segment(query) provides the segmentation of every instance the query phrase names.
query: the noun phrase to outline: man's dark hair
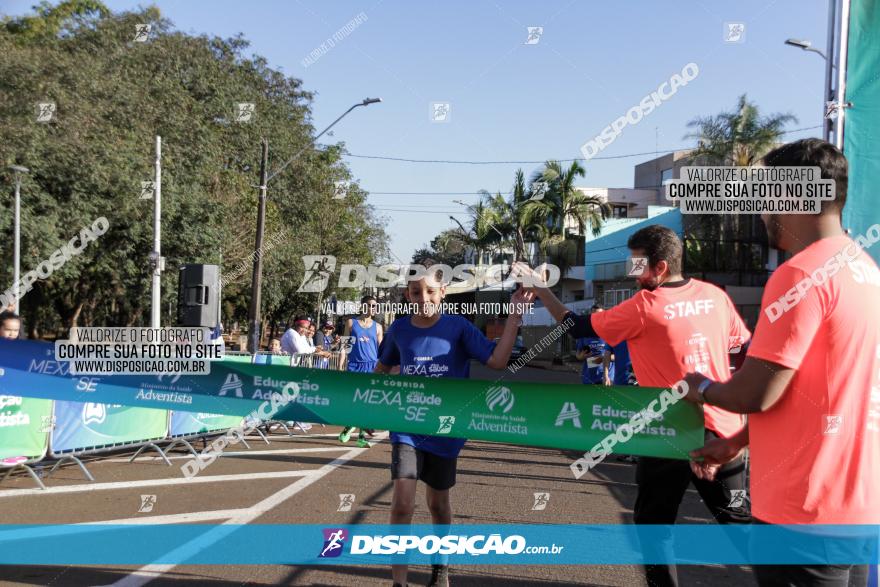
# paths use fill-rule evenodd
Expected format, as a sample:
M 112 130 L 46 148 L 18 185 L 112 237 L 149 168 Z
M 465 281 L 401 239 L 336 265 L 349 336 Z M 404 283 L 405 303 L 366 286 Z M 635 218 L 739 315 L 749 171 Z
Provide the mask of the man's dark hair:
M 650 225 L 631 235 L 627 243 L 628 248 L 642 250 L 647 257 L 649 266 L 654 269 L 660 261 L 666 261 L 671 275 L 680 274 L 682 269 L 682 243 L 676 232 L 669 228 L 661 225 Z
M 366 295 L 361 298 L 361 304 L 365 304 L 371 301 L 376 301 L 375 297 L 371 295 Z
M 604 310 L 604 309 L 603 305 L 599 303 L 595 303 L 591 308 L 591 311 L 596 312 L 594 311 L 600 310 Z
M 764 164 L 768 166 L 808 166 L 821 168 L 821 179 L 831 179 L 835 181 L 835 199 L 822 201 L 821 212 L 839 214 L 842 210 L 846 201 L 848 182 L 848 163 L 842 152 L 834 145 L 826 141 L 815 138 L 808 138 L 799 140 L 776 148 L 763 157 Z
M 2 325 L 8 320 L 16 320 L 21 321 L 21 317 L 13 311 L 3 310 L 5 311 L 0 312 L 0 325 Z

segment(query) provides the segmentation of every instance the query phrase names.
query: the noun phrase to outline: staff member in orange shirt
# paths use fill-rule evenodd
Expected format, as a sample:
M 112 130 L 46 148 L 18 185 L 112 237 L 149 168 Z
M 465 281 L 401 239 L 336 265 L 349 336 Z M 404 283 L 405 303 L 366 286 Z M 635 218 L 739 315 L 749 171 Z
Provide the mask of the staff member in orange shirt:
M 717 466 L 737 456 L 750 444 L 752 510 L 757 522 L 776 524 L 880 524 L 880 269 L 862 249 L 880 239 L 880 226 L 874 225 L 854 242 L 841 227 L 841 215 L 846 199 L 848 172 L 846 159 L 836 147 L 818 139 L 806 139 L 780 147 L 764 157 L 766 166 L 819 166 L 822 178 L 835 180 L 836 199 L 824 202 L 818 215 L 763 215 L 771 246 L 793 253 L 792 257 L 774 271 L 765 288 L 760 318 L 744 365 L 730 380 L 722 383 L 697 373 L 687 375 L 688 400 L 750 416 L 748 427 L 736 435 L 711 442 L 693 455 Z M 867 585 L 867 567 L 854 565 L 753 566 L 759 585 L 848 586 Z
M 574 337 L 599 337 L 612 346 L 627 341 L 633 369 L 640 386 L 671 388 L 689 371 L 699 371 L 719 380 L 730 378 L 730 350 L 744 346 L 751 335 L 726 293 L 715 285 L 682 276 L 682 244 L 675 231 L 660 225 L 650 225 L 634 233 L 626 243 L 634 258 L 646 259 L 644 270 L 636 279 L 641 289 L 632 297 L 616 306 L 588 316 L 575 316 L 546 287 L 535 287 L 536 293 L 556 320 L 562 322 L 571 316 L 575 325 L 567 332 Z M 713 516 L 719 523 L 749 523 L 751 519 L 746 501 L 735 492 L 745 492 L 744 462 L 740 457 L 724 465 L 713 479 L 698 477 L 682 453 L 683 460 L 640 457 L 636 469 L 638 492 L 634 509 L 634 521 L 638 524 L 675 524 L 680 504 L 689 485 L 693 483 Z M 704 411 L 707 439 L 735 436 L 743 426 L 742 416 L 712 406 Z M 648 565 L 644 568 L 650 586 L 678 585 L 674 566 Z M 533 283 L 543 283 L 542 279 L 526 265 L 517 263 L 513 274 L 528 276 Z M 643 544 L 647 550 L 657 545 Z

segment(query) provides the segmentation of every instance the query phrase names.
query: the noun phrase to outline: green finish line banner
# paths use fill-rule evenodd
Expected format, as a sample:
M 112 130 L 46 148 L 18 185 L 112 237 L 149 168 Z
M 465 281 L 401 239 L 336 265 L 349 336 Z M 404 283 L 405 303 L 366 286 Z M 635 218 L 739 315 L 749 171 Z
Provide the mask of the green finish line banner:
M 499 371 L 498 381 L 491 381 L 366 374 L 230 362 L 213 362 L 210 375 L 154 375 L 70 376 L 66 363 L 54 361 L 53 345 L 29 341 L 0 341 L 0 393 L 62 400 L 111 403 L 144 407 L 243 415 L 271 413 L 273 419 L 342 425 L 524 445 L 589 451 L 610 437 L 617 437 L 613 452 L 687 460 L 689 451 L 704 445 L 703 412 L 697 407 L 675 398 L 668 390 L 639 387 L 611 387 L 506 381 L 509 371 Z M 292 391 L 295 398 L 285 404 L 279 400 Z M 631 428 L 640 432 L 624 435 Z

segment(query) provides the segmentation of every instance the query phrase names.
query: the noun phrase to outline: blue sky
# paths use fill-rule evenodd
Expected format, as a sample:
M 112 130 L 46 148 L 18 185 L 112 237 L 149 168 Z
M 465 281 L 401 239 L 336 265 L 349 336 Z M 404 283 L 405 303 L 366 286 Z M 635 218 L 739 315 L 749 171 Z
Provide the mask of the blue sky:
M 766 113 L 789 112 L 799 119 L 791 128 L 820 126 L 825 65 L 820 57 L 782 44 L 789 37 L 810 39 L 818 49 L 826 49 L 826 0 L 694 1 L 450 1 L 432 4 L 399 0 L 314 2 L 271 0 L 161 0 L 152 3 L 182 31 L 228 37 L 242 32 L 256 52 L 316 93 L 313 109 L 315 128 L 321 129 L 363 97 L 381 96 L 384 103 L 358 109 L 336 126 L 331 140 L 344 141 L 351 154 L 439 160 L 523 161 L 581 157 L 580 147 L 690 61 L 699 65 L 699 76 L 634 126 L 629 126 L 599 157 L 669 150 L 690 145 L 684 138 L 689 119 L 731 109 L 739 94 L 746 93 Z M 357 181 L 371 193 L 369 201 L 387 218 L 392 252 L 407 262 L 415 249 L 452 224 L 450 213 L 465 222 L 467 212 L 455 199 L 476 203 L 478 189 L 508 192 L 518 166 L 530 174 L 538 164 L 469 165 L 408 163 L 349 157 L 347 161 Z M 595 187 L 633 187 L 633 166 L 654 155 L 588 161 L 581 185 Z M 304 66 L 302 60 L 361 12 L 367 18 L 312 65 Z M 745 23 L 744 43 L 724 43 L 725 22 Z M 451 103 L 449 123 L 430 122 L 431 102 Z M 28 12 L 32 1 L 2 0 L 4 14 Z M 104 0 L 112 10 L 130 9 L 148 3 L 123 0 Z M 529 25 L 545 27 L 538 44 L 525 45 Z M 790 139 L 821 134 L 816 129 L 787 135 Z

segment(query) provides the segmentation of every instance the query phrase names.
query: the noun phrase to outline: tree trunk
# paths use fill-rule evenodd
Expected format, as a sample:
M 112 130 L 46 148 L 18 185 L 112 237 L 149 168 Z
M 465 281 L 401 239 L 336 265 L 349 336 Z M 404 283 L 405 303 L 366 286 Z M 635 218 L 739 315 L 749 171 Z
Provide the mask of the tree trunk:
M 68 329 L 73 329 L 77 327 L 80 315 L 82 311 L 84 306 L 84 302 L 79 302 L 75 307 L 72 312 L 67 322 Z

